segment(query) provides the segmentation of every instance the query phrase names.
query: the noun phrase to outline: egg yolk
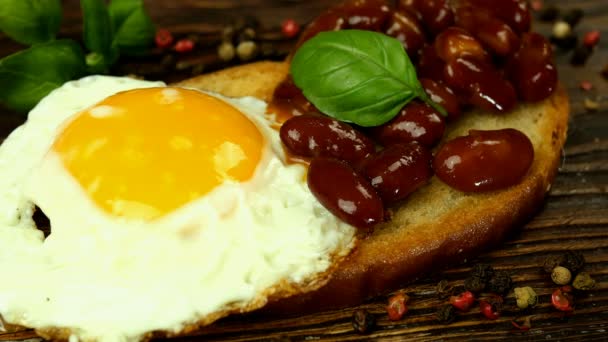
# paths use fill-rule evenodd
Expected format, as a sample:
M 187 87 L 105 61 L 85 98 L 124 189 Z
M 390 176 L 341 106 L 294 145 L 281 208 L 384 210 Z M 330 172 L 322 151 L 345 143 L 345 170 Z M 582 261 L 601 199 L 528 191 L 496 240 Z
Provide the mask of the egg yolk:
M 78 114 L 67 124 L 54 143 L 52 150 L 58 154 L 64 166 L 96 204 L 111 215 L 134 219 L 151 220 L 160 217 L 193 200 L 201 197 L 226 181 L 245 182 L 252 177 L 260 160 L 265 142 L 264 138 L 255 124 L 239 111 L 222 100 L 197 91 L 169 87 L 131 90 L 119 93 Z

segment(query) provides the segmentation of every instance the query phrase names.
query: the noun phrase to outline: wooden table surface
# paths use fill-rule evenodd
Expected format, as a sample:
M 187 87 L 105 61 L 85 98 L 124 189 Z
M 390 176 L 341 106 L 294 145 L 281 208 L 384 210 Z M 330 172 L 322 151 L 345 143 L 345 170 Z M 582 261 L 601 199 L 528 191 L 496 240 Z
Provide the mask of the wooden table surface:
M 410 295 L 409 312 L 402 321 L 393 322 L 388 320 L 385 309 L 387 297 L 380 297 L 360 306 L 372 312 L 378 319 L 378 326 L 370 335 L 362 336 L 353 332 L 351 318 L 354 307 L 293 318 L 270 318 L 255 314 L 221 320 L 196 337 L 187 337 L 180 340 L 270 340 L 285 341 L 318 340 L 347 341 L 365 338 L 387 341 L 416 340 L 608 340 L 608 100 L 608 81 L 600 77 L 600 71 L 608 62 L 608 0 L 546 1 L 545 5 L 554 4 L 563 9 L 578 7 L 585 11 L 585 19 L 575 28 L 579 36 L 590 29 L 600 29 L 603 39 L 584 67 L 573 67 L 568 63 L 570 54 L 558 52 L 556 57 L 562 83 L 567 87 L 571 102 L 571 115 L 568 138 L 561 167 L 544 207 L 530 222 L 513 235 L 499 248 L 489 251 L 466 264 L 433 273 L 428 277 L 402 288 Z M 155 22 L 179 34 L 195 33 L 211 41 L 217 40 L 219 30 L 228 23 L 246 14 L 256 16 L 272 35 L 283 19 L 290 17 L 301 23 L 308 21 L 333 1 L 309 0 L 207 0 L 155 1 L 149 0 L 147 7 Z M 434 313 L 445 301 L 438 298 L 435 290 L 438 280 L 446 279 L 456 286 L 461 286 L 471 266 L 477 262 L 491 263 L 495 268 L 507 270 L 511 273 L 516 286 L 532 286 L 540 295 L 540 305 L 527 313 L 518 312 L 513 306 L 509 307 L 498 320 L 490 321 L 481 317 L 477 309 L 459 316 L 457 321 L 448 325 L 435 322 Z M 598 282 L 597 289 L 577 298 L 574 314 L 565 315 L 553 309 L 550 303 L 550 294 L 555 287 L 540 267 L 547 256 L 562 253 L 567 250 L 575 250 L 583 253 L 587 262 L 585 268 Z M 64 1 L 64 20 L 61 36 L 79 37 L 81 27 L 77 0 Z M 19 115 L 0 109 L 0 134 L 6 134 L 24 119 Z M 0 340 L 16 340 L 37 338 L 31 330 L 0 334 Z M 531 316 L 532 328 L 525 333 L 512 328 L 511 320 Z M 0 55 L 5 55 L 21 47 L 0 34 Z M 601 101 L 597 111 L 585 110 L 584 98 Z M 578 88 L 582 80 L 592 81 L 595 89 L 587 93 Z M 548 35 L 551 30 L 551 24 L 535 23 L 536 30 Z M 150 64 L 159 62 L 151 60 L 125 61 L 125 65 Z M 277 40 L 283 52 L 294 42 Z M 180 78 L 188 75 L 176 73 Z

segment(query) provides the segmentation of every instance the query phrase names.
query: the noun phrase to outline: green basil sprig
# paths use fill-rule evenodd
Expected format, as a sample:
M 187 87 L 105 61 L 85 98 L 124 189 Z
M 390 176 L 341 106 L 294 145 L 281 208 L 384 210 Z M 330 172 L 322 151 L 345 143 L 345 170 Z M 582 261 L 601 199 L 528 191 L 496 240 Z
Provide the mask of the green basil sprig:
M 155 28 L 150 18 L 145 11 L 141 0 L 114 0 L 106 7 L 104 0 L 80 0 L 83 13 L 84 25 L 83 35 L 85 44 L 93 53 L 87 56 L 87 64 L 92 73 L 102 73 L 107 72 L 107 68 L 115 63 L 118 58 L 119 54 L 134 55 L 146 54 L 155 36 Z
M 49 92 L 70 80 L 85 74 L 84 55 L 79 45 L 71 40 L 58 40 L 39 44 L 0 60 L 0 100 L 13 109 L 21 111 L 27 111 L 37 104 L 39 100 L 46 96 Z
M 66 40 L 54 40 L 61 22 L 61 0 L 0 0 L 0 30 L 17 41 L 26 44 L 36 44 L 29 48 L 0 60 L 0 102 L 12 109 L 25 112 L 33 107 L 40 99 L 65 82 L 88 73 L 106 73 L 116 61 L 120 54 L 145 54 L 153 43 L 155 28 L 151 20 L 144 10 L 143 0 L 112 0 L 107 7 L 105 0 L 80 0 L 83 13 L 83 43 L 90 52 L 85 56 L 77 42 Z
M 62 17 L 60 0 L 0 0 L 0 30 L 16 41 L 28 45 L 46 42 L 54 39 L 59 29 Z
M 140 55 L 147 52 L 153 42 L 156 29 L 150 18 L 144 10 L 144 5 L 142 0 L 113 0 L 108 7 L 112 23 L 113 31 L 115 35 L 114 39 L 114 43 L 119 49 L 121 54 L 132 55 Z
M 377 126 L 387 122 L 397 115 L 402 107 L 416 97 L 436 108 L 443 116 L 447 115 L 444 109 L 430 99 L 417 78 L 415 68 L 398 40 L 376 32 L 357 30 L 343 30 L 320 33 L 302 45 L 293 57 L 291 64 L 291 74 L 296 85 L 302 90 L 305 97 L 324 113 L 341 121 L 350 122 L 362 126 Z
M 91 73 L 103 73 L 107 72 L 108 67 L 114 63 L 118 57 L 118 51 L 117 47 L 113 45 L 113 34 L 109 12 L 103 0 L 81 0 L 81 6 L 83 17 L 83 39 L 85 45 L 92 53 L 87 56 L 87 64 Z

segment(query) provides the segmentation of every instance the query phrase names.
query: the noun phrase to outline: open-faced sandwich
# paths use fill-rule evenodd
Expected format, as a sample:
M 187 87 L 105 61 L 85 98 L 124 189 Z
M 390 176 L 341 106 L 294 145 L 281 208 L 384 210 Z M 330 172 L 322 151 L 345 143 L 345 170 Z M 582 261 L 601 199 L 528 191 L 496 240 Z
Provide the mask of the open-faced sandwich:
M 328 10 L 311 23 L 287 61 L 255 63 L 208 74 L 174 85 L 97 75 L 67 83 L 43 99 L 0 148 L 0 267 L 7 276 L 0 283 L 0 313 L 4 322 L 30 327 L 46 338 L 112 341 L 140 340 L 159 334 L 170 336 L 193 331 L 226 315 L 259 309 L 271 301 L 274 310 L 295 312 L 356 304 L 369 297 L 396 288 L 419 275 L 462 260 L 498 242 L 539 208 L 555 173 L 566 134 L 568 115 L 568 98 L 559 85 L 548 40 L 530 31 L 530 17 L 525 0 L 400 1 L 395 7 L 382 0 L 351 0 Z M 50 220 L 50 235 L 40 229 L 42 215 Z

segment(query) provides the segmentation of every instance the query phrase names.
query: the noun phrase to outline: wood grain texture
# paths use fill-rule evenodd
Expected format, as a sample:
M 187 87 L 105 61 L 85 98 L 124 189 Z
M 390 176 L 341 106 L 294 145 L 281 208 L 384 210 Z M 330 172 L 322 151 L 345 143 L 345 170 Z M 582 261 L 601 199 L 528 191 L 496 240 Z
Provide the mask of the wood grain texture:
M 571 120 L 563 162 L 543 210 L 517 233 L 512 235 L 499 249 L 489 251 L 464 265 L 434 272 L 428 277 L 403 287 L 410 297 L 409 312 L 402 321 L 390 322 L 385 313 L 386 297 L 377 298 L 360 306 L 372 312 L 378 318 L 378 327 L 374 332 L 363 337 L 354 333 L 350 323 L 354 307 L 299 317 L 274 318 L 253 314 L 221 320 L 196 336 L 180 338 L 179 341 L 209 340 L 214 341 L 302 341 L 306 340 L 351 341 L 367 338 L 381 341 L 476 340 L 488 341 L 521 339 L 528 341 L 552 340 L 569 341 L 574 340 L 597 341 L 608 340 L 608 105 L 608 82 L 598 74 L 608 61 L 608 39 L 604 39 L 583 68 L 569 66 L 569 54 L 558 52 L 556 57 L 561 80 L 568 90 L 571 100 Z M 182 34 L 196 33 L 208 38 L 210 50 L 223 26 L 243 15 L 258 16 L 269 32 L 276 31 L 283 18 L 292 17 L 303 24 L 332 2 L 319 0 L 299 1 L 262 0 L 150 1 L 146 3 L 156 23 Z M 510 304 L 502 317 L 495 321 L 484 320 L 477 309 L 461 315 L 455 323 L 447 325 L 435 322 L 434 311 L 446 301 L 438 298 L 435 287 L 439 279 L 446 279 L 453 285 L 460 288 L 471 266 L 478 262 L 485 262 L 510 272 L 517 286 L 532 286 L 540 296 L 540 305 L 530 312 L 520 313 Z M 577 298 L 574 315 L 564 315 L 550 306 L 550 293 L 555 287 L 541 268 L 544 258 L 561 253 L 566 250 L 577 250 L 583 253 L 587 261 L 586 269 L 598 282 L 598 288 Z M 555 4 L 563 9 L 579 7 L 585 10 L 585 17 L 576 29 L 579 34 L 598 28 L 604 38 L 608 38 L 608 3 L 604 0 L 550 1 L 545 4 Z M 62 36 L 79 37 L 81 24 L 77 0 L 64 1 L 65 12 Z M 4 110 L 0 118 L 0 135 L 5 135 L 23 121 L 22 117 Z M 526 333 L 515 330 L 510 321 L 524 316 L 532 316 L 532 329 Z M 37 337 L 31 330 L 0 335 L 0 340 L 20 340 Z M 21 47 L 0 35 L 0 55 L 5 55 Z M 584 109 L 583 102 L 586 97 L 600 100 L 600 109 L 591 112 Z M 583 92 L 578 86 L 581 80 L 590 80 L 595 88 L 590 92 Z M 547 35 L 551 29 L 551 24 L 535 23 L 535 29 Z M 158 63 L 153 60 L 142 60 L 137 63 Z M 287 49 L 291 42 L 281 42 Z M 507 299 L 513 301 L 512 293 Z

